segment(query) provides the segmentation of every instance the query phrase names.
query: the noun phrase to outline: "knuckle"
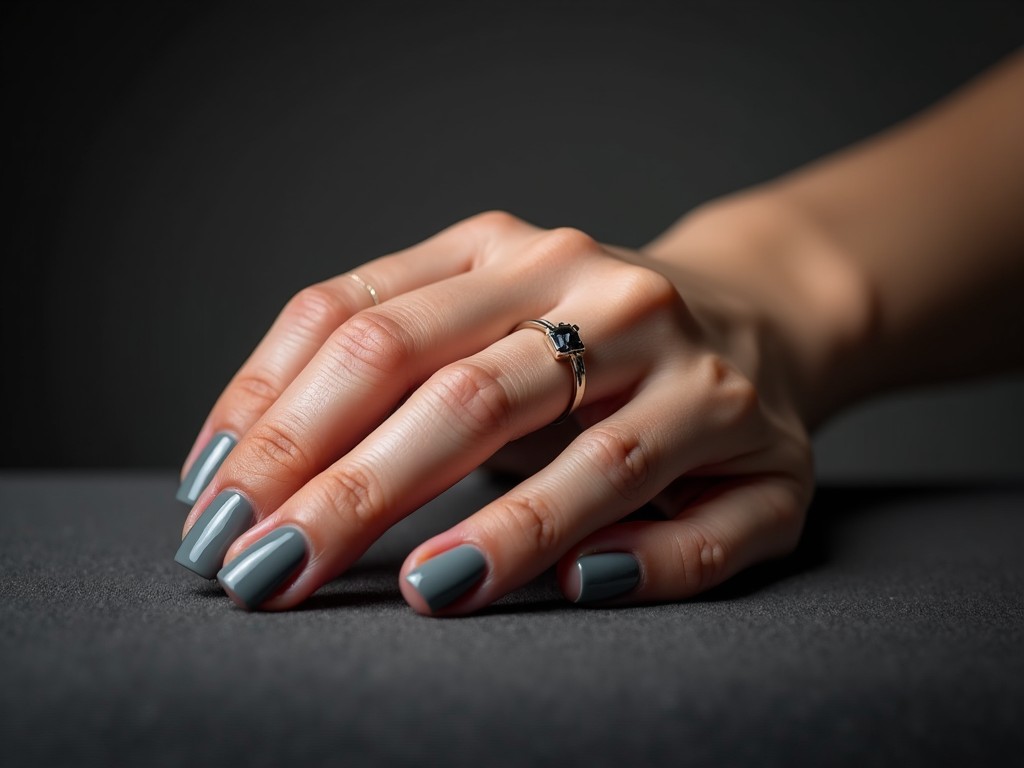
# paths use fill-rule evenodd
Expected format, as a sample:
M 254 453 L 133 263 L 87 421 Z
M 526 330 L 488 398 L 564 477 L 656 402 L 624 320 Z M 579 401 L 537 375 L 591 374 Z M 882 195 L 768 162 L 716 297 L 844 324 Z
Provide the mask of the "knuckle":
M 651 469 L 648 451 L 640 437 L 634 432 L 608 424 L 589 429 L 579 439 L 578 446 L 583 456 L 592 463 L 598 472 L 624 500 L 634 503 L 646 488 Z
M 713 410 L 722 426 L 729 427 L 740 426 L 756 415 L 761 409 L 760 396 L 756 386 L 751 380 L 737 370 L 727 361 L 717 355 L 709 355 L 705 362 L 708 391 L 713 398 L 714 406 Z
M 256 424 L 245 436 L 246 451 L 248 456 L 254 457 L 255 463 L 264 466 L 268 465 L 289 472 L 297 472 L 308 466 L 308 460 L 304 450 L 290 429 L 280 423 L 267 421 Z
M 337 294 L 320 284 L 303 288 L 289 300 L 282 313 L 294 327 L 321 338 L 340 325 L 352 310 Z
M 571 261 L 584 254 L 592 253 L 600 248 L 596 241 L 590 236 L 580 230 L 569 227 L 561 227 L 546 232 L 539 240 L 535 256 L 546 263 L 554 262 L 558 263 Z
M 744 423 L 760 412 L 760 397 L 756 386 L 748 379 L 744 377 L 735 377 L 726 391 L 727 410 L 730 423 Z
M 579 230 L 567 227 L 544 231 L 532 240 L 512 262 L 510 266 L 513 271 L 512 279 L 523 280 L 536 280 L 540 275 L 549 280 L 553 270 L 572 269 L 585 257 L 590 256 L 600 251 L 600 247 L 594 239 Z
M 675 539 L 676 572 L 682 580 L 681 588 L 686 595 L 694 595 L 704 591 L 721 582 L 727 574 L 727 549 L 723 542 L 715 535 L 697 526 L 687 526 Z
M 385 508 L 385 499 L 382 484 L 375 474 L 363 468 L 353 465 L 334 468 L 322 474 L 317 481 L 317 488 L 322 497 L 325 509 L 338 518 L 343 525 L 350 526 L 365 527 L 380 518 L 380 514 Z
M 503 233 L 523 225 L 523 221 L 517 217 L 505 211 L 499 210 L 490 210 L 476 214 L 463 222 L 465 226 L 482 229 L 486 232 Z
M 673 282 L 666 276 L 660 272 L 646 267 L 630 265 L 621 279 L 621 283 L 627 294 L 627 298 L 632 299 L 654 309 L 661 309 L 673 306 L 680 302 L 681 298 Z
M 330 337 L 327 351 L 332 357 L 334 364 L 340 372 L 364 371 L 379 375 L 393 375 L 401 369 L 408 356 L 409 343 L 400 325 L 382 312 L 361 312 L 350 319 Z
M 532 225 L 509 213 L 499 210 L 490 210 L 473 216 L 458 223 L 452 228 L 460 237 L 476 244 L 474 249 L 473 266 L 478 267 L 488 262 L 503 251 L 501 245 L 514 239 L 525 231 L 532 229 Z
M 552 249 L 562 249 L 573 252 L 589 251 L 600 248 L 594 238 L 579 229 L 571 227 L 561 227 L 550 230 L 544 238 Z
M 464 429 L 474 438 L 486 436 L 507 426 L 512 418 L 514 407 L 513 398 L 500 377 L 496 372 L 479 363 L 464 361 L 446 367 L 436 375 L 427 390 L 434 393 L 438 399 L 442 415 L 449 418 L 453 416 Z
M 519 539 L 529 550 L 542 552 L 560 549 L 563 536 L 556 521 L 554 510 L 542 499 L 535 495 L 518 494 L 504 499 L 500 513 L 505 527 L 511 535 Z
M 733 421 L 741 423 L 760 411 L 760 397 L 756 386 L 746 377 L 737 376 L 732 379 L 726 393 L 729 410 Z
M 245 371 L 239 373 L 232 382 L 228 395 L 229 407 L 243 417 L 264 413 L 280 397 L 281 387 L 268 375 L 258 371 Z

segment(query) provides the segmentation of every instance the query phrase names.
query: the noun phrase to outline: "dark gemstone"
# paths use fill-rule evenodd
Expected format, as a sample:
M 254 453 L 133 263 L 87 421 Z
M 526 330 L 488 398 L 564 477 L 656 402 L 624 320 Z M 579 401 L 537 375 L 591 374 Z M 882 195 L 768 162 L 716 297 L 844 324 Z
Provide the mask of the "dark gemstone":
M 585 347 L 578 333 L 578 326 L 559 322 L 553 330 L 549 331 L 549 336 L 552 340 L 557 355 L 562 356 L 584 351 Z

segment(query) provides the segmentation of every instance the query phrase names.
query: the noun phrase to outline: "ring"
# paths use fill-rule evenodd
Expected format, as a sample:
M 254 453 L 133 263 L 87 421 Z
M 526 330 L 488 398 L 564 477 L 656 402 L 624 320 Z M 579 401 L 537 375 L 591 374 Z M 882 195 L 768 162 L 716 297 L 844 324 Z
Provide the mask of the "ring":
M 552 423 L 556 424 L 562 422 L 576 410 L 583 398 L 586 385 L 586 373 L 583 358 L 585 347 L 579 335 L 579 326 L 573 324 L 563 323 L 554 324 L 544 319 L 523 321 L 514 328 L 512 332 L 527 328 L 531 328 L 543 331 L 550 342 L 553 355 L 558 360 L 567 359 L 571 365 L 573 390 L 569 404 L 562 414 Z
M 373 286 L 366 282 L 355 273 L 348 273 L 348 277 L 352 279 L 365 289 L 369 294 L 375 306 L 380 304 L 377 292 Z

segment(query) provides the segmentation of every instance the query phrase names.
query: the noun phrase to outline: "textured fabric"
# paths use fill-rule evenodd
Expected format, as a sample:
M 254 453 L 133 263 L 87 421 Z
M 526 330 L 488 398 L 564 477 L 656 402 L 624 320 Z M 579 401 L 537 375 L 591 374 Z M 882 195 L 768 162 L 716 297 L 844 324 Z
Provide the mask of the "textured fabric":
M 566 604 L 548 575 L 477 616 L 450 621 L 418 617 L 400 600 L 396 576 L 402 557 L 423 537 L 478 507 L 496 490 L 486 478 L 472 477 L 389 533 L 351 573 L 322 589 L 300 611 L 252 615 L 235 608 L 212 582 L 204 582 L 172 562 L 184 514 L 171 475 L 0 474 L 0 506 L 5 534 L 0 545 L 0 763 L 7 765 L 376 765 L 380 764 L 515 765 L 930 765 L 996 763 L 1024 755 L 1024 491 L 1010 489 L 979 491 L 821 490 L 800 550 L 786 561 L 757 569 L 703 599 L 681 604 L 614 610 L 582 609 Z

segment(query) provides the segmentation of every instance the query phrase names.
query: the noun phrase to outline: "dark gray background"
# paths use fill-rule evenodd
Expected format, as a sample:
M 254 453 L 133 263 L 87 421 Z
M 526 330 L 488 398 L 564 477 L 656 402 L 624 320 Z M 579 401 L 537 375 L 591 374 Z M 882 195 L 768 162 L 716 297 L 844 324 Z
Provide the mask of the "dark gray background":
M 409 244 L 479 210 L 502 207 L 541 225 L 575 225 L 606 241 L 638 246 L 703 200 L 767 179 L 900 120 L 965 81 L 1020 44 L 1024 3 L 440 3 L 195 4 L 149 2 L 134 4 L 4 4 L 2 13 L 5 219 L 3 237 L 4 430 L 0 466 L 171 466 L 180 461 L 219 390 L 293 292 L 375 255 Z M 1023 477 L 1024 385 L 1018 378 L 955 392 L 889 400 L 838 420 L 820 438 L 820 471 L 828 478 Z

